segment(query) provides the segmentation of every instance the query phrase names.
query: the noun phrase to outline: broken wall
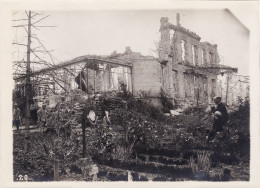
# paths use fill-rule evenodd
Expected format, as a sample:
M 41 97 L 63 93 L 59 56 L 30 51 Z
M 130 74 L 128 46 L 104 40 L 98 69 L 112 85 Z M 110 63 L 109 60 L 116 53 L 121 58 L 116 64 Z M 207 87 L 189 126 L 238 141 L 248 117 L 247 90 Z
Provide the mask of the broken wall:
M 184 28 L 180 25 L 179 20 L 177 20 L 177 26 L 174 25 L 168 22 L 168 18 L 164 17 L 160 19 L 161 23 L 161 28 L 160 26 L 161 37 L 159 45 L 159 60 L 167 62 L 164 68 L 164 72 L 163 79 L 164 79 L 163 86 L 169 95 L 173 94 L 172 98 L 178 103 L 182 103 L 187 100 L 192 102 L 201 103 L 210 102 L 216 93 L 216 86 L 217 74 L 213 72 L 209 72 L 201 70 L 196 67 L 205 64 L 215 64 L 219 63 L 219 59 L 217 51 L 217 45 L 214 45 L 207 42 L 200 42 L 200 37 L 195 33 L 188 30 Z
M 133 84 L 133 94 L 137 96 L 140 91 L 145 91 L 149 93 L 150 93 L 151 97 L 158 97 L 160 92 L 161 85 L 160 78 L 161 70 L 160 63 L 157 62 L 159 61 L 153 60 L 141 60 L 137 61 L 134 61 L 133 64 L 133 80 L 132 78 Z

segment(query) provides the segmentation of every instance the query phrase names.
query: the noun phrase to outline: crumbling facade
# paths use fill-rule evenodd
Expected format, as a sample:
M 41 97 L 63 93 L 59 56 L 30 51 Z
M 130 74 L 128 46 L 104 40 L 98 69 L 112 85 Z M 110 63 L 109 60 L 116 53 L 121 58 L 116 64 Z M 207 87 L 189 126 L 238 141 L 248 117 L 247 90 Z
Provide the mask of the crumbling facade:
M 220 61 L 217 50 L 217 45 L 206 42 L 200 42 L 201 38 L 197 34 L 186 29 L 180 25 L 179 15 L 177 13 L 177 25 L 170 24 L 167 17 L 162 17 L 160 21 L 160 33 L 161 33 L 159 45 L 157 50 L 159 58 L 148 56 L 144 56 L 137 52 L 133 52 L 130 47 L 126 47 L 125 52 L 121 53 L 114 52 L 108 56 L 82 56 L 46 69 L 34 72 L 32 76 L 38 76 L 52 78 L 47 81 L 53 83 L 51 88 L 49 83 L 44 89 L 51 89 L 54 94 L 64 93 L 67 94 L 71 91 L 77 89 L 84 91 L 86 95 L 93 95 L 103 93 L 109 91 L 119 91 L 123 84 L 128 90 L 138 97 L 142 97 L 142 93 L 150 97 L 155 105 L 161 105 L 160 99 L 162 91 L 173 104 L 181 107 L 194 106 L 211 103 L 214 96 L 219 94 L 217 83 L 217 75 L 229 72 L 236 72 L 237 69 L 219 64 Z M 43 89 L 38 90 L 41 94 Z
M 168 22 L 168 18 L 163 17 L 160 21 L 161 22 L 160 31 L 161 35 L 159 45 L 157 50 L 159 59 L 149 56 L 143 56 L 139 53 L 131 51 L 130 47 L 127 47 L 124 53 L 112 53 L 110 57 L 127 61 L 132 62 L 132 88 L 134 95 L 138 97 L 143 92 L 147 92 L 155 105 L 160 105 L 161 88 L 173 104 L 181 106 L 194 106 L 211 103 L 214 96 L 218 95 L 217 82 L 217 76 L 224 73 L 236 72 L 237 69 L 219 64 L 220 61 L 217 50 L 217 45 L 206 42 L 200 42 L 201 38 L 197 34 L 186 29 L 180 25 L 179 15 L 177 13 L 177 25 L 174 25 Z
M 177 16 L 177 25 L 174 25 L 168 22 L 168 18 L 164 17 L 160 19 L 161 25 L 160 29 L 161 35 L 159 46 L 159 60 L 162 66 L 163 72 L 162 76 L 164 81 L 163 88 L 168 94 L 172 101 L 178 104 L 184 104 L 195 105 L 211 102 L 213 97 L 216 95 L 216 86 L 217 74 L 219 73 L 219 69 L 214 69 L 214 67 L 219 67 L 218 65 L 220 61 L 217 50 L 217 45 L 206 42 L 200 42 L 201 38 L 195 33 L 184 28 L 180 25 L 178 13 Z

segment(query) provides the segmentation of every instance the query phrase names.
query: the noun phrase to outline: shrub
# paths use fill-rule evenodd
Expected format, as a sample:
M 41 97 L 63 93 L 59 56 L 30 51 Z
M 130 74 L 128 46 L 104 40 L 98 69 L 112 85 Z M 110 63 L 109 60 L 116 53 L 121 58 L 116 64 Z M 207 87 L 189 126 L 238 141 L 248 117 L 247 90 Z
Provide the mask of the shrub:
M 203 152 L 197 152 L 197 164 L 194 158 L 192 157 L 190 157 L 189 162 L 188 162 L 193 172 L 193 173 L 198 174 L 200 172 L 209 173 L 210 167 L 211 169 L 211 164 L 210 153 L 206 151 L 201 151 Z
M 149 92 L 142 90 L 140 90 L 138 94 L 139 97 L 144 100 L 150 103 L 151 101 L 151 91 L 147 91 Z
M 158 108 L 156 107 L 152 104 L 146 101 L 139 99 L 134 98 L 130 98 L 127 102 L 127 105 L 128 109 L 134 111 L 143 115 L 144 116 L 154 120 L 162 120 L 164 117 L 162 111 Z
M 124 109 L 116 109 L 114 113 L 112 114 L 111 115 L 111 120 L 113 123 L 113 130 L 117 136 L 113 143 L 115 148 L 114 153 L 114 158 L 122 159 L 125 160 L 129 159 L 133 151 L 133 148 L 135 144 L 139 141 L 140 142 L 144 141 L 145 137 L 144 125 L 145 123 L 145 118 L 141 115 L 133 111 L 131 111 Z
M 44 139 L 41 135 L 37 134 L 31 135 L 30 140 L 31 141 L 30 146 L 30 150 L 32 150 L 28 153 L 23 151 L 23 147 L 21 143 L 24 143 L 24 136 L 21 134 L 14 136 L 14 145 L 13 166 L 13 170 L 14 180 L 16 180 L 18 174 L 19 175 L 28 175 L 31 180 L 36 181 L 51 181 L 53 178 L 53 164 L 48 155 L 44 153 L 44 149 L 42 146 L 42 142 Z
M 161 88 L 160 95 L 160 99 L 163 106 L 163 112 L 165 113 L 169 113 L 171 109 L 172 110 L 173 109 L 173 105 L 171 101 L 169 100 L 169 96 L 167 96 L 167 95 L 163 88 Z

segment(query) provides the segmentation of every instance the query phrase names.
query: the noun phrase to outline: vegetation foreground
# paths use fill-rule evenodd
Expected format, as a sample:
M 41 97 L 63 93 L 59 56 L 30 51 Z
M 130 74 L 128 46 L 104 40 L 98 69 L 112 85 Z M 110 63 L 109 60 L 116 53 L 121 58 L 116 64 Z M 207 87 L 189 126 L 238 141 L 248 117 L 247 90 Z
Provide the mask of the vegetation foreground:
M 181 115 L 173 117 L 164 117 L 160 109 L 153 107 L 147 100 L 135 99 L 128 95 L 118 95 L 116 102 L 120 101 L 125 104 L 111 112 L 111 126 L 105 127 L 99 124 L 86 129 L 86 140 L 89 163 L 98 165 L 97 181 L 128 181 L 130 172 L 132 181 L 182 181 L 193 180 L 216 181 L 249 181 L 250 138 L 249 131 L 249 102 L 240 105 L 238 109 L 230 114 L 230 120 L 222 133 L 217 133 L 213 142 L 207 142 L 207 136 L 211 130 L 212 123 L 210 119 L 202 120 L 205 115 L 202 109 L 196 108 L 187 110 Z M 49 109 L 49 128 L 42 132 L 30 133 L 29 152 L 24 151 L 25 134 L 21 133 L 14 134 L 13 153 L 13 170 L 14 180 L 19 182 L 19 176 L 27 175 L 30 181 L 53 181 L 53 166 L 55 160 L 59 160 L 60 181 L 72 181 L 76 180 L 85 181 L 93 180 L 83 175 L 82 154 L 82 138 L 79 117 L 71 118 L 75 114 L 75 110 L 82 101 L 73 101 L 58 103 L 57 112 L 53 113 L 53 109 Z M 112 103 L 114 98 L 106 97 L 107 101 Z M 90 102 L 86 101 L 84 105 Z

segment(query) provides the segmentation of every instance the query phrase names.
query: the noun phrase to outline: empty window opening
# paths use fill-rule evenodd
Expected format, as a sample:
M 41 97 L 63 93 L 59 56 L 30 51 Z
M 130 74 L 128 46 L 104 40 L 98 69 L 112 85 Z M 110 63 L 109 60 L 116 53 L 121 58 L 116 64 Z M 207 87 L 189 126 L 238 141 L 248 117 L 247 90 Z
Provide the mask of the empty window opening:
M 173 88 L 175 93 L 179 92 L 178 91 L 178 80 L 177 71 L 173 70 Z
M 210 63 L 214 63 L 214 54 L 213 53 L 209 53 L 210 59 Z
M 186 60 L 185 59 L 185 41 L 183 40 L 181 40 L 181 44 L 182 56 L 182 61 Z
M 196 46 L 194 45 L 192 45 L 192 62 L 195 66 L 196 62 Z
M 174 30 L 170 30 L 170 35 L 172 41 L 175 31 Z
M 205 62 L 205 51 L 206 50 L 202 49 L 201 54 L 202 64 L 206 63 Z
M 175 40 L 174 42 L 175 38 L 175 35 L 174 37 L 175 31 L 174 30 L 170 30 L 170 38 L 171 44 L 170 44 L 173 49 L 174 44 Z

